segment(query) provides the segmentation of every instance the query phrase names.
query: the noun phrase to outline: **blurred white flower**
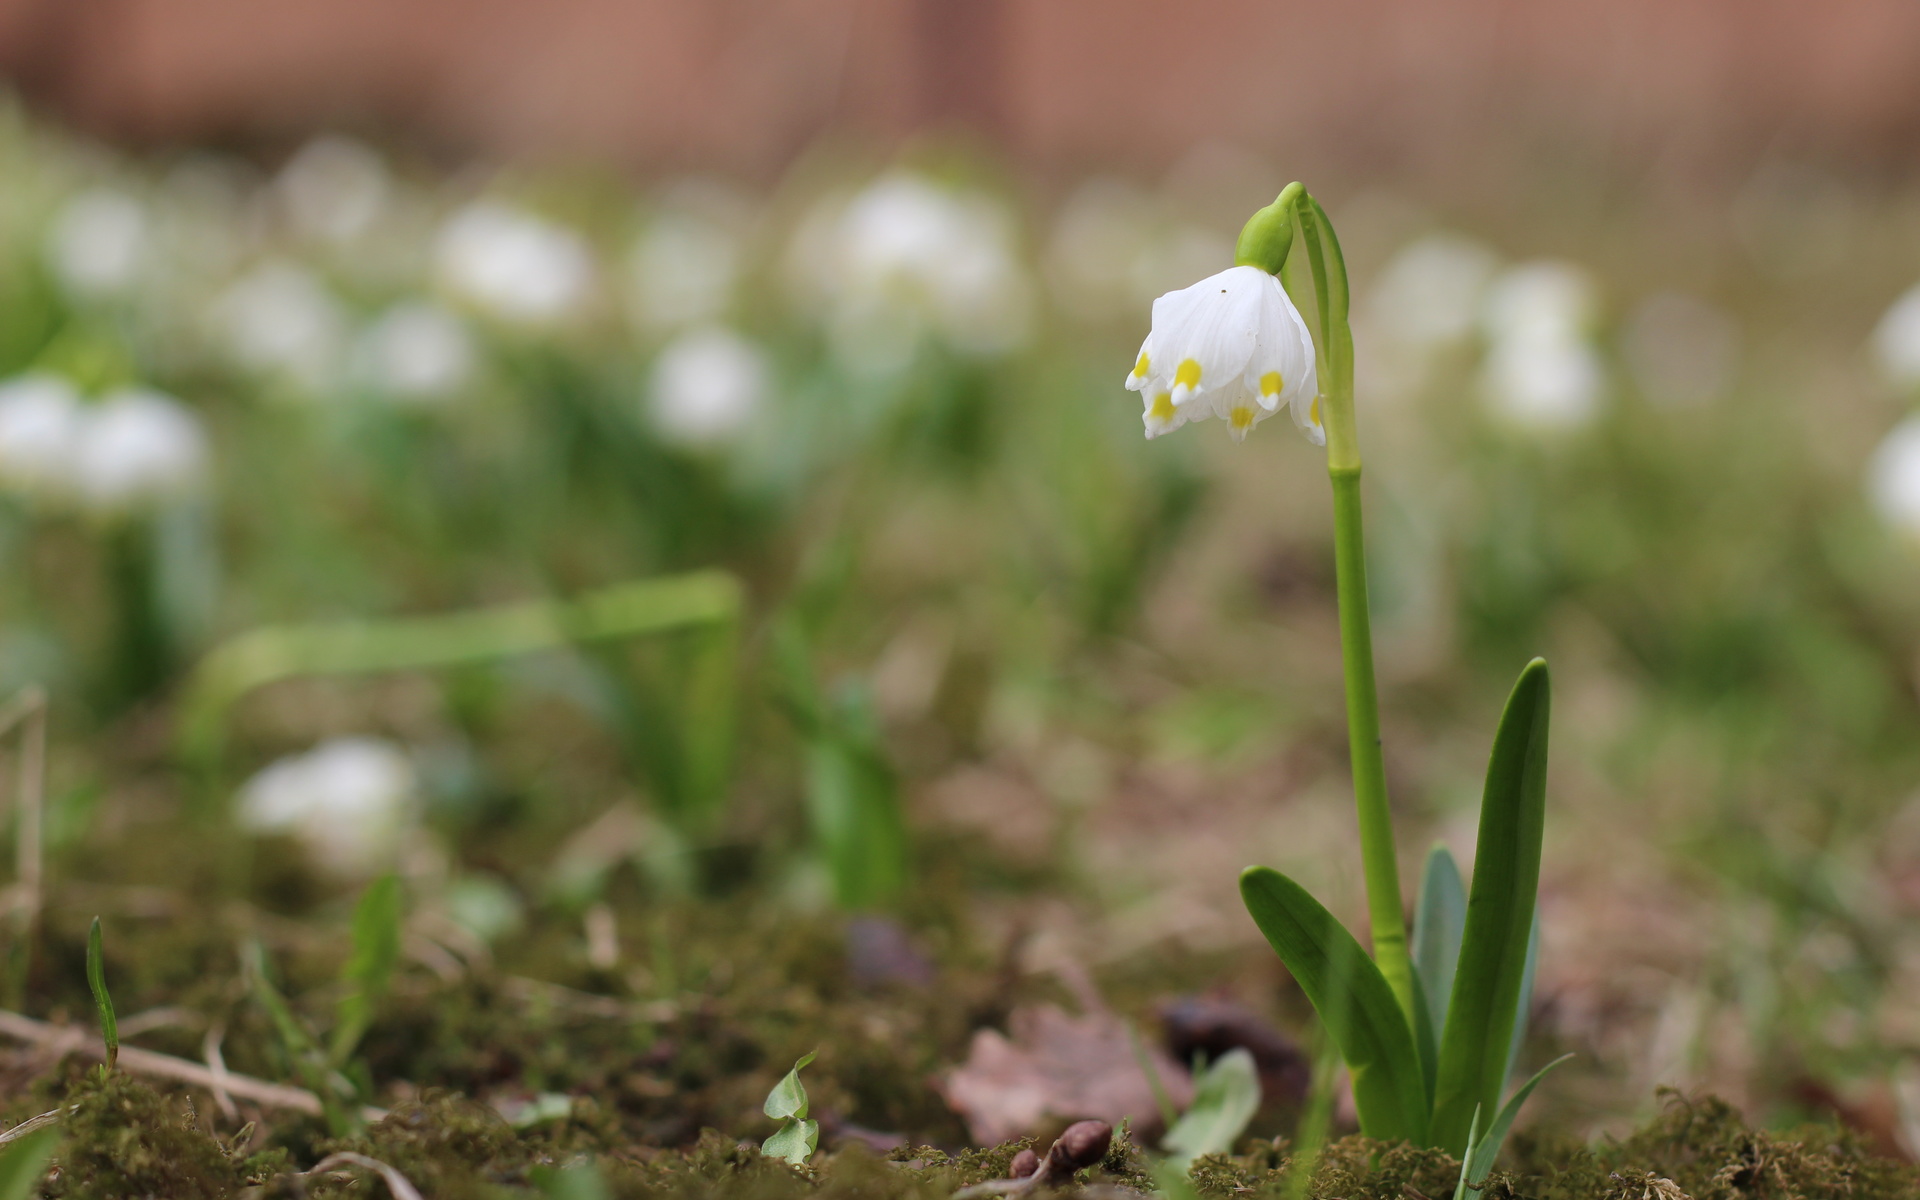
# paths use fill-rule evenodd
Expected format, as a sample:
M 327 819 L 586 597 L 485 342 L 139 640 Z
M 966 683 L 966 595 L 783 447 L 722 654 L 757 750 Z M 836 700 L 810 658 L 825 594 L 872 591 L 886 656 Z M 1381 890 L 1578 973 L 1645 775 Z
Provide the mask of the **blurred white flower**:
M 0 486 L 31 495 L 56 495 L 73 486 L 74 463 L 83 423 L 81 404 L 76 388 L 62 376 L 36 372 L 0 383 Z
M 548 323 L 571 315 L 585 303 L 593 282 L 593 263 L 586 243 L 575 232 L 499 201 L 476 200 L 452 216 L 441 229 L 435 251 L 440 278 L 456 294 L 504 320 L 530 324 Z
M 326 741 L 305 753 L 279 759 L 250 778 L 240 791 L 238 816 L 242 827 L 254 833 L 289 834 L 301 842 L 321 867 L 344 878 L 376 875 L 394 864 L 418 803 L 418 785 L 413 763 L 405 751 L 391 742 L 371 737 L 344 737 Z
M 418 404 L 443 400 L 464 386 L 473 376 L 476 355 L 472 338 L 462 320 L 439 305 L 420 301 L 407 301 L 392 306 L 360 334 L 354 352 L 356 373 L 365 384 L 393 400 Z
M 1538 333 L 1506 338 L 1491 345 L 1484 369 L 1483 381 L 1487 397 L 1496 415 L 1512 425 L 1542 432 L 1576 429 L 1588 425 L 1598 414 L 1603 379 L 1598 359 L 1591 346 L 1572 332 Z
M 721 318 L 729 307 L 740 270 L 743 251 L 739 236 L 728 224 L 692 213 L 668 211 L 655 218 L 634 244 L 629 260 L 631 297 L 635 317 L 645 329 L 665 331 Z
M 665 441 L 688 446 L 707 446 L 727 441 L 743 430 L 766 405 L 771 385 L 766 357 L 755 344 L 730 331 L 715 327 L 690 332 L 673 341 L 658 357 L 651 376 L 650 421 Z
M 788 266 L 807 303 L 825 302 L 834 349 L 849 367 L 877 373 L 900 368 L 909 361 L 925 331 L 932 331 L 959 353 L 992 358 L 1018 347 L 1028 337 L 1033 313 L 1032 287 L 1018 259 L 1011 219 L 1000 204 L 984 193 L 949 190 L 915 174 L 895 173 L 881 178 L 842 204 L 830 203 L 817 210 L 796 240 Z
M 1597 290 L 1589 273 L 1574 264 L 1551 260 L 1537 260 L 1517 265 L 1498 275 L 1486 293 L 1482 321 L 1488 337 L 1495 341 L 1536 335 L 1551 337 L 1569 333 L 1584 335 L 1596 316 Z
M 371 228 L 389 199 L 390 183 L 386 167 L 378 153 L 358 141 L 331 134 L 310 141 L 289 160 L 274 181 L 278 197 L 295 229 L 305 236 L 339 244 L 349 242 Z
M 1906 535 L 1920 539 L 1920 416 L 1910 416 L 1897 425 L 1883 440 L 1872 456 L 1868 470 L 1867 489 L 1869 498 L 1878 515 L 1890 526 Z
M 1920 387 L 1920 285 L 1916 285 L 1898 298 L 1882 317 L 1873 334 L 1873 348 L 1881 370 L 1890 382 L 1903 387 Z
M 1125 383 L 1128 389 L 1142 392 L 1144 422 L 1148 438 L 1177 429 L 1186 422 L 1216 416 L 1227 422 L 1232 439 L 1239 442 L 1254 425 L 1286 404 L 1297 426 L 1314 444 L 1326 444 L 1317 409 L 1318 386 L 1312 339 L 1306 325 L 1276 277 L 1254 266 L 1236 266 L 1154 301 L 1152 328 Z
M 111 188 L 96 188 L 82 192 L 66 202 L 55 217 L 48 234 L 46 252 L 51 269 L 62 286 L 73 295 L 91 298 L 127 293 L 138 280 L 151 242 L 150 220 L 145 205 L 132 195 Z
M 96 513 L 112 515 L 194 493 L 204 486 L 210 463 L 209 442 L 198 414 L 168 395 L 147 388 L 124 388 L 108 394 L 96 405 L 84 409 L 74 456 L 74 485 L 83 504 Z
M 1496 416 L 1516 427 L 1541 432 L 1569 431 L 1589 425 L 1598 415 L 1605 381 L 1601 362 L 1588 337 L 1597 305 L 1595 288 L 1589 276 L 1578 267 L 1561 262 L 1539 261 L 1513 267 L 1497 278 L 1487 292 L 1482 321 L 1490 342 L 1482 376 L 1484 393 Z
M 1418 351 L 1460 342 L 1473 332 L 1485 293 L 1499 265 L 1497 255 L 1478 242 L 1459 234 L 1437 233 L 1420 238 L 1401 249 L 1383 269 L 1372 289 L 1368 305 L 1371 326 L 1384 338 Z
M 1641 392 L 1657 405 L 1690 406 L 1708 403 L 1722 394 L 1732 381 L 1739 354 L 1740 331 L 1732 316 L 1695 297 L 1671 292 L 1654 295 L 1636 307 L 1627 320 L 1623 342 L 1626 361 Z
M 280 260 L 263 264 L 227 288 L 214 302 L 212 315 L 234 360 L 245 368 L 265 374 L 276 374 L 309 390 L 320 391 L 336 377 L 345 333 L 345 318 L 337 301 L 320 280 L 304 268 Z

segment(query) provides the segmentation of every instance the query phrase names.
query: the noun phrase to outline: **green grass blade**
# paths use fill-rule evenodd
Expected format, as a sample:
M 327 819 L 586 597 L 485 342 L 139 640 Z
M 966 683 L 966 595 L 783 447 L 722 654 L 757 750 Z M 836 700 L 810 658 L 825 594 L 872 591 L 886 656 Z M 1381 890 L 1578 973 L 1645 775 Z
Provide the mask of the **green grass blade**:
M 1425 992 L 1433 1038 L 1437 1044 L 1443 1036 L 1466 921 L 1467 893 L 1457 864 L 1447 847 L 1435 844 L 1428 856 L 1423 871 L 1412 936 L 1414 968 Z
M 1547 1074 L 1574 1055 L 1568 1054 L 1547 1064 L 1515 1092 L 1491 1123 L 1484 1134 L 1475 1140 L 1463 1166 L 1463 1183 L 1470 1188 L 1477 1188 L 1484 1183 L 1493 1166 L 1505 1138 L 1525 1101 Z
M 92 920 L 87 947 L 86 970 L 89 986 L 96 1009 L 106 1050 L 106 1066 L 109 1073 L 116 1068 L 119 1045 L 116 1014 L 104 977 L 101 921 L 97 916 Z
M 23 1135 L 0 1147 L 0 1200 L 30 1200 L 46 1170 L 47 1164 L 60 1138 L 58 1125 L 50 1125 Z
M 1468 1182 L 1474 1151 L 1480 1141 L 1480 1109 L 1476 1107 L 1471 1118 L 1465 1152 L 1461 1155 L 1461 1169 L 1453 1200 L 1472 1200 Z
M 1535 659 L 1524 669 L 1511 694 L 1494 739 L 1482 806 L 1475 863 L 1460 957 L 1441 1044 L 1432 1131 L 1434 1144 L 1464 1157 L 1474 1110 L 1496 1111 L 1504 1084 L 1534 916 L 1544 819 L 1551 681 L 1544 660 Z
M 341 977 L 349 988 L 339 1005 L 328 1059 L 335 1068 L 345 1063 L 371 1024 L 374 1008 L 386 992 L 399 959 L 402 934 L 402 895 L 398 877 L 390 874 L 369 885 L 356 907 L 352 930 L 352 953 Z
M 1170 1152 L 1170 1161 L 1184 1173 L 1202 1155 L 1229 1153 L 1261 1105 L 1261 1092 L 1257 1069 L 1251 1054 L 1244 1048 L 1234 1048 L 1209 1065 L 1196 1077 L 1194 1098 L 1187 1112 L 1167 1130 L 1161 1146 Z
M 1241 874 L 1241 891 L 1248 911 L 1314 1006 L 1347 1064 L 1363 1132 L 1377 1139 L 1427 1145 L 1428 1111 L 1424 1082 L 1413 1034 L 1384 976 L 1342 924 L 1299 885 L 1271 868 L 1250 867 Z

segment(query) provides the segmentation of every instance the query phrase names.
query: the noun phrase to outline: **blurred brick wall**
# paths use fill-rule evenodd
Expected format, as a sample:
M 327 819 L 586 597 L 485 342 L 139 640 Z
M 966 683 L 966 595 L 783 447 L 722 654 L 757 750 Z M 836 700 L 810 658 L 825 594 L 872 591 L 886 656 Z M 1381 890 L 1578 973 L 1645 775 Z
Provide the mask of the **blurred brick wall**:
M 1440 165 L 1487 138 L 1574 133 L 1630 155 L 1743 157 L 1785 140 L 1823 154 L 1901 163 L 1920 148 L 1920 5 L 1910 0 L 1368 0 L 1310 4 L 1289 0 L 237 0 L 0 0 L 0 68 L 37 104 L 107 135 L 137 140 L 286 138 L 324 124 L 376 131 L 396 125 L 456 149 L 554 157 L 587 156 L 769 173 L 828 126 L 895 138 L 921 126 L 966 124 L 991 133 L 1037 164 L 1166 166 L 1198 142 L 1220 142 L 1301 159 L 1336 152 L 1405 166 Z

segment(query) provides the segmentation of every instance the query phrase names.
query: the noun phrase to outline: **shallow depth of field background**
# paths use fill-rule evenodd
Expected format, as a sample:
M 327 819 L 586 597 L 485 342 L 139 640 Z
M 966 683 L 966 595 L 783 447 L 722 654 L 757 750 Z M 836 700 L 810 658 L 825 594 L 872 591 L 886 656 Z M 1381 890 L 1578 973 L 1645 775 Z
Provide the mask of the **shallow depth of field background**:
M 551 953 L 645 963 L 600 985 L 645 994 L 651 897 L 693 890 L 808 913 L 833 903 L 807 820 L 777 630 L 803 624 L 821 689 L 862 697 L 904 796 L 918 888 L 965 875 L 969 937 L 1019 945 L 1024 971 L 1082 968 L 1131 996 L 1218 988 L 1264 1007 L 1282 986 L 1234 889 L 1247 862 L 1279 865 L 1357 919 L 1362 899 L 1347 779 L 1323 460 L 1281 420 L 1235 447 L 1212 421 L 1147 444 L 1123 381 L 1155 295 L 1227 266 L 1240 221 L 1297 176 L 1325 201 L 1355 272 L 1360 409 L 1389 768 L 1408 883 L 1432 840 L 1470 854 L 1478 781 L 1503 690 L 1532 653 L 1550 658 L 1557 688 L 1533 1060 L 1576 1051 L 1538 1108 L 1577 1132 L 1620 1128 L 1651 1109 L 1656 1085 L 1715 1089 L 1763 1121 L 1830 1112 L 1914 1153 L 1920 1097 L 1920 431 L 1892 437 L 1920 395 L 1920 235 L 1920 11 L 1890 3 L 1295 4 L 903 0 L 236 5 L 225 0 L 0 0 L 0 701 L 37 682 L 51 693 L 47 923 L 68 930 L 104 910 L 126 941 L 162 937 L 173 904 L 236 897 L 339 925 L 357 882 L 398 860 L 421 906 L 502 947 L 538 929 Z M 732 760 L 712 819 L 687 818 L 685 727 L 703 721 L 679 646 L 531 655 L 450 670 L 277 683 L 235 706 L 215 780 L 181 765 L 180 689 L 208 649 L 254 626 L 451 612 L 710 566 L 735 571 L 747 588 Z M 230 856 L 268 835 L 296 844 L 305 868 L 236 885 Z M 331 835 L 299 814 L 345 804 Z

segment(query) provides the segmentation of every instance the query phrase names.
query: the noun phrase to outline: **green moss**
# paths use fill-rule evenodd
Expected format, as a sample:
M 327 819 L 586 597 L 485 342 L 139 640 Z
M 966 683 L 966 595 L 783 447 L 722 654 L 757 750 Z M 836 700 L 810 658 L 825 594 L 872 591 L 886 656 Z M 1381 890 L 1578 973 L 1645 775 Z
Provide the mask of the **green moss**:
M 42 1194 L 50 1200 L 65 1198 L 167 1197 L 171 1200 L 215 1200 L 281 1172 L 285 1157 L 284 1151 L 251 1156 L 205 1131 L 189 1098 L 164 1095 L 121 1072 L 108 1076 L 90 1070 L 67 1091 L 63 1103 L 62 1140 Z

